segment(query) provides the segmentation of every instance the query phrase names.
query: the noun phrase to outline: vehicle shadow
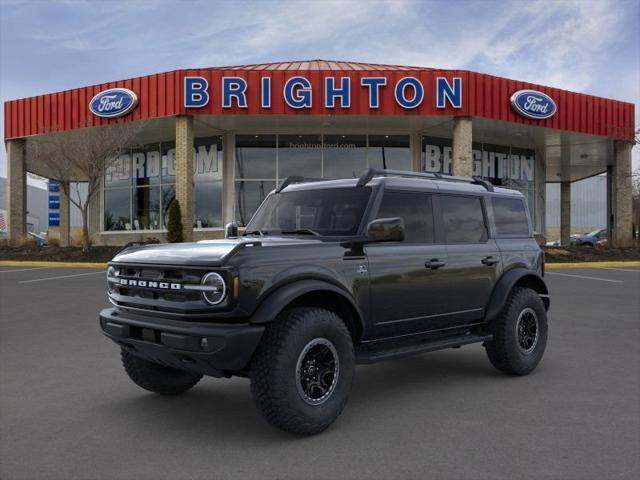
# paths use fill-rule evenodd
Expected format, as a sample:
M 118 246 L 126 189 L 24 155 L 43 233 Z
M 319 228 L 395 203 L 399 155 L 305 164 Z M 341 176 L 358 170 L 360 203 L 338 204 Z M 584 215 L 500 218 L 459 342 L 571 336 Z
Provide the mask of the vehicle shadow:
M 244 447 L 255 446 L 275 441 L 279 442 L 298 441 L 300 437 L 293 436 L 269 426 L 258 414 L 251 396 L 247 379 L 205 379 L 192 390 L 183 395 L 172 397 L 161 396 L 137 390 L 132 386 L 121 392 L 116 399 L 105 400 L 103 412 L 111 417 L 110 421 L 126 422 L 126 428 L 145 430 L 148 435 L 168 435 L 174 437 L 190 437 L 191 441 L 222 442 L 227 446 L 237 442 Z M 445 392 L 459 383 L 495 380 L 501 377 L 506 378 L 491 367 L 483 351 L 440 352 L 389 361 L 378 364 L 357 367 L 355 381 L 346 410 L 340 420 L 349 424 L 351 428 L 361 421 L 389 413 L 390 405 L 402 412 L 402 402 L 415 403 L 418 395 L 420 403 L 447 393 Z M 350 412 L 358 412 L 355 417 L 350 417 Z M 428 403 L 423 407 L 429 411 Z

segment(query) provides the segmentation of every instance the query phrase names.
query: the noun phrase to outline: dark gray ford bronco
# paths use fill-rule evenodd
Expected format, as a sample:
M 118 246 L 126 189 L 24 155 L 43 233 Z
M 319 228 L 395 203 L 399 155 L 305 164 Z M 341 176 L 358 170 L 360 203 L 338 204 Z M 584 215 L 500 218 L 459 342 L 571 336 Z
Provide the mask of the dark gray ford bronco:
M 191 388 L 205 375 L 216 377 L 248 376 L 258 408 L 270 423 L 290 432 L 313 435 L 327 428 L 343 410 L 354 378 L 354 365 L 481 342 L 493 366 L 508 374 L 523 375 L 532 371 L 542 358 L 547 341 L 548 290 L 544 283 L 544 256 L 534 239 L 525 199 L 516 191 L 493 187 L 482 180 L 405 172 L 368 170 L 358 179 L 314 181 L 290 177 L 265 199 L 240 237 L 234 224 L 227 225 L 227 239 L 185 244 L 167 244 L 125 248 L 110 262 L 107 273 L 108 295 L 113 307 L 100 312 L 101 329 L 120 346 L 125 371 L 139 387 L 161 394 L 179 394 Z

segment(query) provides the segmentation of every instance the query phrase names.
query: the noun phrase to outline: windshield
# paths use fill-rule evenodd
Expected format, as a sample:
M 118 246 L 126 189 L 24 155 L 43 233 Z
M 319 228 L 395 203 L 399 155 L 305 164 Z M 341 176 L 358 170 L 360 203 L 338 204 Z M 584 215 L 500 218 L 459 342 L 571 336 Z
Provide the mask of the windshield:
M 587 236 L 596 236 L 602 232 L 602 230 L 601 229 L 597 229 L 587 234 Z
M 365 209 L 371 193 L 371 187 L 351 187 L 347 188 L 319 189 L 284 192 L 268 196 L 262 204 L 246 228 L 245 235 L 256 234 L 289 234 L 331 236 L 351 236 L 356 235 Z

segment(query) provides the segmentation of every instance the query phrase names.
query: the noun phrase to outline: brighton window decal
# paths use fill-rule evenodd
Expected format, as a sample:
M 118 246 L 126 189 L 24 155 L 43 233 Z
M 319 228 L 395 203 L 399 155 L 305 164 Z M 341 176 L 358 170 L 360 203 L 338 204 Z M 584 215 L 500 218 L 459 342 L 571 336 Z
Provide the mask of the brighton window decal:
M 138 96 L 132 91 L 125 88 L 112 88 L 99 93 L 92 98 L 89 104 L 90 111 L 96 116 L 104 118 L 115 118 L 125 115 L 135 108 L 138 102 Z
M 510 100 L 513 107 L 520 115 L 527 118 L 540 120 L 552 117 L 557 112 L 557 106 L 551 97 L 541 92 L 533 90 L 519 90 L 512 95 Z

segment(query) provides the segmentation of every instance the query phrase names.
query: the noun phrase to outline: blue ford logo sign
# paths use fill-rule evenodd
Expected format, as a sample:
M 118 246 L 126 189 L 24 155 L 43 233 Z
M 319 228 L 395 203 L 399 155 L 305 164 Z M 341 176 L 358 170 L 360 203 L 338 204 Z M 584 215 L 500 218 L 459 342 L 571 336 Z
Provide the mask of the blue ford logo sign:
M 89 108 L 94 115 L 105 118 L 113 118 L 122 116 L 128 113 L 137 105 L 138 99 L 136 94 L 131 90 L 123 88 L 112 88 L 101 92 L 92 98 L 89 104 Z
M 533 119 L 547 119 L 551 117 L 556 113 L 557 109 L 556 105 L 552 98 L 545 94 L 534 90 L 518 90 L 511 97 L 511 103 L 514 109 L 522 116 Z

